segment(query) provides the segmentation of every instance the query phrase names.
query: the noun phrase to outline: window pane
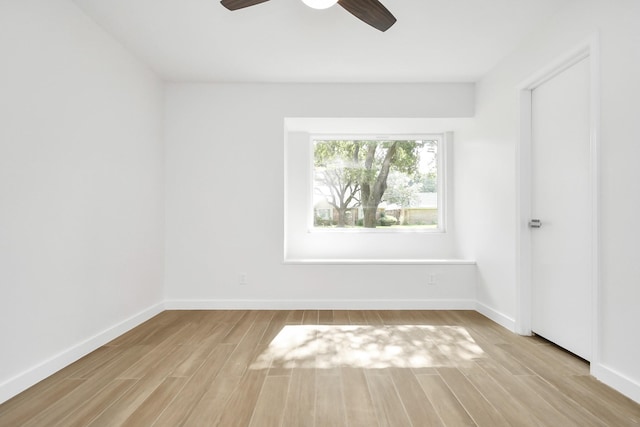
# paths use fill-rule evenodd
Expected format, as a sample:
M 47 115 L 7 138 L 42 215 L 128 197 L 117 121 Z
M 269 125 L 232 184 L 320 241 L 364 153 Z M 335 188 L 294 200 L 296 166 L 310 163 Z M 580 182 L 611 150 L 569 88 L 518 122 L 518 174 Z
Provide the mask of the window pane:
M 437 229 L 439 218 L 438 206 L 439 170 L 439 138 L 428 139 L 396 140 L 365 140 L 317 139 L 313 141 L 313 195 L 313 223 L 315 228 L 350 228 L 417 229 Z

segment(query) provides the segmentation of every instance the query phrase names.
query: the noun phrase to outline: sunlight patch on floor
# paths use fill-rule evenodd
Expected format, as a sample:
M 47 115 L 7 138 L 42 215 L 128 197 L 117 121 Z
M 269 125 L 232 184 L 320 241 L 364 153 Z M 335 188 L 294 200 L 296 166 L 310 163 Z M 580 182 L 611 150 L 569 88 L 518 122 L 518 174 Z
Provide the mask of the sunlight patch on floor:
M 391 325 L 381 326 L 359 325 L 286 325 L 250 367 L 250 369 L 289 368 L 306 368 L 327 369 L 339 367 L 350 367 L 372 369 L 379 369 L 395 367 L 404 368 L 415 368 L 445 366 L 458 366 L 483 357 L 484 353 L 464 327 L 458 326 L 412 325 Z

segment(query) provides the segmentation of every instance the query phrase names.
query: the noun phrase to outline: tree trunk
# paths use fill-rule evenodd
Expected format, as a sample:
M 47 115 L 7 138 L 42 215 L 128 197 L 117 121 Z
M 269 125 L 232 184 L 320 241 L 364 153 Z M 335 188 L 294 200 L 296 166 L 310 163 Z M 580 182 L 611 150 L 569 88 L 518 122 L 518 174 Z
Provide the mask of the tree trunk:
M 337 211 L 338 212 L 338 216 L 337 227 L 342 228 L 346 227 L 345 226 L 346 221 L 346 208 L 338 208 Z
M 387 187 L 386 183 L 391 165 L 397 149 L 397 140 L 388 149 L 378 174 L 373 183 L 364 181 L 361 185 L 362 202 L 364 211 L 364 227 L 371 228 L 376 228 L 376 214 L 377 208 Z M 376 143 L 371 143 L 368 147 L 367 157 L 365 161 L 365 168 L 371 170 L 373 163 L 376 147 Z
M 365 206 L 364 208 L 363 206 L 364 217 L 363 224 L 365 228 L 376 228 L 376 216 L 377 206 Z

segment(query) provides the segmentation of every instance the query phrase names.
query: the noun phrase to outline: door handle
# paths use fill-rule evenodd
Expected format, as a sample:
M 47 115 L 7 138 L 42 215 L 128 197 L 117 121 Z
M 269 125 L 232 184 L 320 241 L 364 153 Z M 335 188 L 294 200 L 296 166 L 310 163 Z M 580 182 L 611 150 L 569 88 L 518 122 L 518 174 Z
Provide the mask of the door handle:
M 542 224 L 541 220 L 537 219 L 531 219 L 528 224 L 530 228 L 541 228 Z

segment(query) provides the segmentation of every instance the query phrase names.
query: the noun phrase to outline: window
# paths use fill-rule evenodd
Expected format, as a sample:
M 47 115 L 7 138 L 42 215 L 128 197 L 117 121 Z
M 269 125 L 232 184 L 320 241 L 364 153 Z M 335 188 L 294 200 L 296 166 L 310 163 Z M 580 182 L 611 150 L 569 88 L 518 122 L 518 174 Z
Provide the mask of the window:
M 313 204 L 310 208 L 313 230 L 443 231 L 441 194 L 443 187 L 442 135 L 392 136 L 339 137 L 323 135 L 316 135 L 311 138 Z
M 454 195 L 452 186 L 453 158 L 448 155 L 454 143 L 454 132 L 459 125 L 458 120 L 397 118 L 286 118 L 284 145 L 284 189 L 283 250 L 285 263 L 419 263 L 456 258 L 456 238 L 451 209 L 447 205 Z M 344 227 L 338 227 L 338 209 L 332 205 L 338 199 L 331 199 L 330 190 L 318 182 L 330 176 L 321 176 L 332 171 L 331 167 L 340 166 L 338 160 L 346 156 L 325 156 L 337 161 L 321 163 L 316 161 L 316 148 L 329 150 L 331 144 L 321 146 L 322 141 L 360 141 L 358 160 L 368 152 L 367 143 L 377 144 L 370 170 L 361 162 L 365 170 L 352 168 L 353 164 L 342 165 L 349 167 L 340 178 L 350 174 L 360 178 L 364 175 L 373 175 L 379 170 L 374 168 L 375 155 L 381 156 L 395 140 L 420 150 L 419 159 L 412 171 L 416 173 L 396 176 L 397 168 L 388 167 L 387 186 L 376 210 L 376 218 L 393 216 L 396 221 L 395 225 L 382 225 L 376 221 L 375 228 L 365 227 L 361 192 L 356 191 L 344 215 Z M 421 212 L 430 207 L 430 217 L 410 217 L 416 212 Z M 409 195 L 396 194 L 392 200 L 394 186 Z M 421 180 L 419 175 L 429 174 L 429 180 Z M 418 198 L 413 192 L 419 184 Z M 352 185 L 363 182 L 354 179 Z M 393 184 L 396 177 L 400 184 Z

